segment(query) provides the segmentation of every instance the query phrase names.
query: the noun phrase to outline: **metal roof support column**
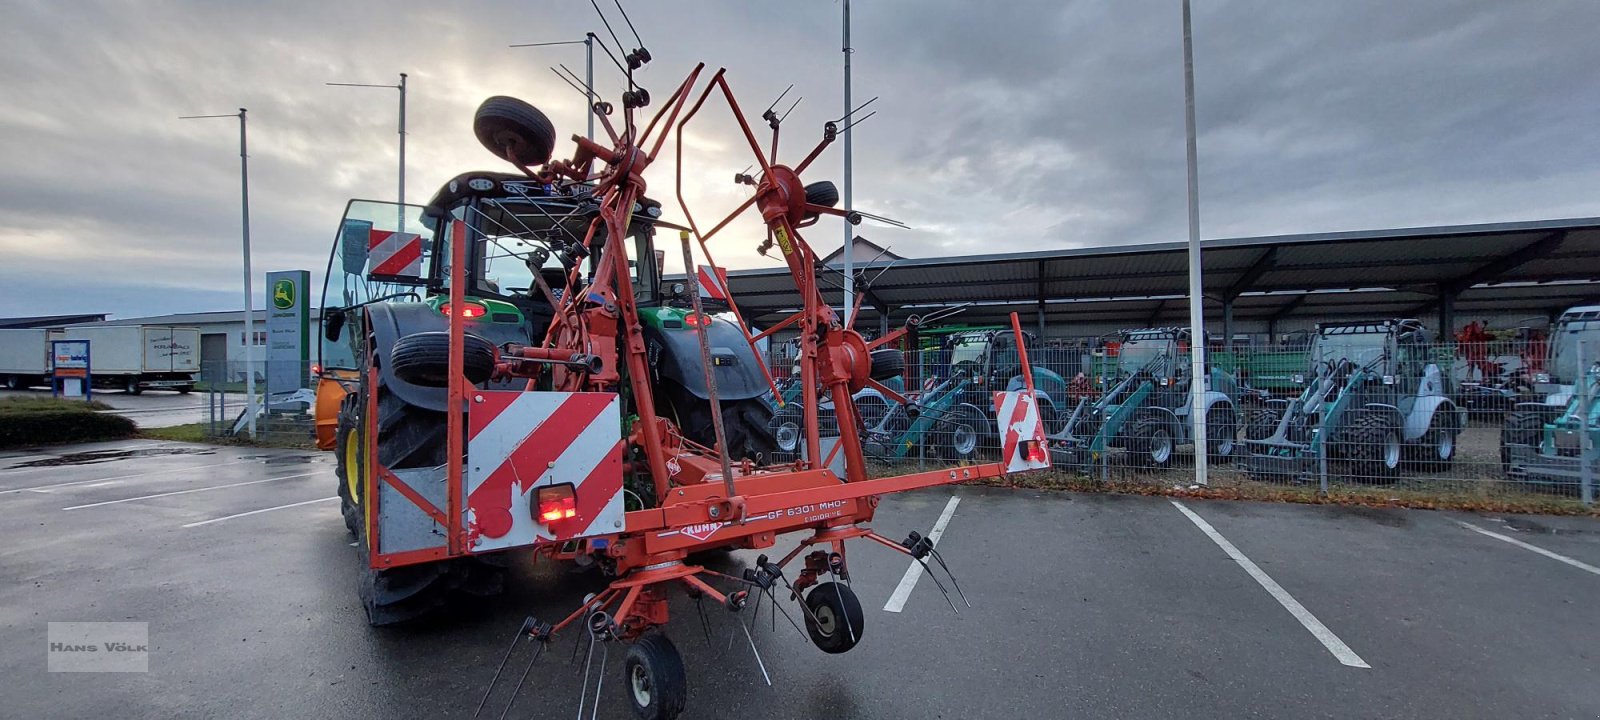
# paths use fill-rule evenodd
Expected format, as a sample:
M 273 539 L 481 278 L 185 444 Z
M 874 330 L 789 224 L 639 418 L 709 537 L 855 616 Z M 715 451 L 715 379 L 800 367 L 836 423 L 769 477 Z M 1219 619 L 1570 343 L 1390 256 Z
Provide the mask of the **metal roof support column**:
M 1045 337 L 1046 327 L 1045 302 L 1045 262 L 1041 260 L 1036 263 L 1036 291 L 1037 333 L 1041 340 Z
M 1233 297 L 1224 295 L 1222 302 L 1223 343 L 1225 348 L 1231 347 L 1234 332 L 1233 327 Z
M 1454 303 L 1459 292 L 1442 285 L 1439 288 L 1439 326 L 1437 330 L 1437 336 L 1441 341 L 1453 335 L 1455 322 Z

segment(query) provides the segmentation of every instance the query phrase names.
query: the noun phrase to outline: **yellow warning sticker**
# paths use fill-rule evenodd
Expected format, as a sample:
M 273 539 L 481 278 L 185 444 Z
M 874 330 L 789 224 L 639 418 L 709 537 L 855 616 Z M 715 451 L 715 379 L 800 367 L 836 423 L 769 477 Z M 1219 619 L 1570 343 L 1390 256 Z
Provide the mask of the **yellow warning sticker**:
M 775 228 L 775 234 L 778 245 L 785 255 L 789 255 L 793 253 L 793 245 L 785 228 L 781 227 Z

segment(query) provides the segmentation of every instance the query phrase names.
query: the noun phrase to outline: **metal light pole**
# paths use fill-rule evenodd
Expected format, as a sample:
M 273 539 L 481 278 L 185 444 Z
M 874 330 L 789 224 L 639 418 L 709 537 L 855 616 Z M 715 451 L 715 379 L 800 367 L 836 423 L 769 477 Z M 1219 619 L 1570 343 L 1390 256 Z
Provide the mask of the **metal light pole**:
M 844 270 L 844 297 L 843 312 L 846 319 L 851 318 L 854 301 L 853 242 L 854 228 L 847 220 L 844 224 L 843 254 Z M 850 0 L 843 0 L 843 44 L 842 51 L 844 55 L 844 110 L 847 117 L 852 110 L 851 75 L 851 58 L 853 51 L 850 40 Z M 843 130 L 843 150 L 844 160 L 843 183 L 843 208 L 847 213 L 852 210 L 852 123 Z
M 252 440 L 256 438 L 257 403 L 254 377 L 253 324 L 253 300 L 250 243 L 247 147 L 247 110 L 241 107 L 236 114 L 203 115 L 199 116 L 180 116 L 180 119 L 238 118 L 240 131 L 242 244 L 245 311 L 244 316 L 245 331 L 244 335 L 245 359 L 246 363 L 247 417 L 248 432 Z
M 583 40 L 545 42 L 535 43 L 513 44 L 509 48 L 540 47 L 582 44 L 586 46 L 586 63 L 585 88 L 588 101 L 587 126 L 587 137 L 592 141 L 595 136 L 595 123 L 594 106 L 597 98 L 594 91 L 593 66 L 593 46 L 596 36 L 592 33 L 587 33 Z
M 399 106 L 398 123 L 399 145 L 398 158 L 399 162 L 398 175 L 398 202 L 404 206 L 406 188 L 405 177 L 406 121 L 407 73 L 399 73 L 400 80 L 398 85 L 329 82 L 324 85 L 343 87 L 358 87 L 396 89 L 399 91 Z M 405 231 L 403 219 L 401 225 L 395 229 L 401 232 Z M 402 219 L 405 212 L 402 207 Z
M 1191 371 L 1190 391 L 1192 402 L 1191 416 L 1195 441 L 1194 465 L 1196 484 L 1208 485 L 1207 440 L 1204 395 L 1206 340 L 1204 324 L 1202 269 L 1200 238 L 1196 129 L 1193 70 L 1190 0 L 1182 0 L 1182 17 L 1184 62 L 1188 215 L 1188 262 L 1189 284 Z

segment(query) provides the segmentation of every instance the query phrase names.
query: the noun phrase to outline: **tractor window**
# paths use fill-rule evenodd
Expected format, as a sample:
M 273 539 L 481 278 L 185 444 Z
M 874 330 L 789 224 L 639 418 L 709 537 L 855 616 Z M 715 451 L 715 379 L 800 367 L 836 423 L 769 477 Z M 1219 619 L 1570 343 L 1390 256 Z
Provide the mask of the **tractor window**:
M 969 362 L 981 365 L 983 360 L 985 341 L 981 336 L 959 336 L 952 339 L 950 346 L 950 354 L 949 361 L 952 367 L 965 362 Z
M 1367 366 L 1384 357 L 1389 335 L 1381 332 L 1369 332 L 1367 333 L 1334 333 L 1319 335 L 1315 341 L 1313 351 L 1313 361 L 1318 362 L 1337 363 L 1342 360 L 1348 360 L 1358 366 Z
M 1548 362 L 1549 373 L 1556 381 L 1571 383 L 1582 375 L 1579 360 L 1581 354 L 1583 364 L 1592 365 L 1600 360 L 1600 320 L 1586 319 L 1571 320 L 1563 318 L 1552 335 L 1551 344 L 1551 356 Z M 1581 350 L 1578 346 L 1580 342 L 1584 345 Z
M 1145 370 L 1158 375 L 1166 374 L 1165 363 L 1161 361 L 1167 352 L 1169 341 L 1163 338 L 1142 337 L 1128 337 L 1122 341 L 1119 351 L 1119 370 L 1126 375 Z
M 413 292 L 428 278 L 432 256 L 432 229 L 424 225 L 421 206 L 358 200 L 349 203 L 336 231 L 325 276 L 320 307 L 327 316 L 342 308 L 352 308 L 375 300 Z M 318 362 L 325 368 L 353 368 L 356 364 L 353 351 L 362 331 L 351 322 L 333 339 L 328 339 L 325 331 L 319 330 Z M 359 322 L 360 312 L 350 312 L 345 317 Z
M 590 215 L 568 198 L 540 198 L 535 201 L 486 201 L 474 213 L 476 228 L 482 240 L 475 248 L 471 266 L 476 269 L 472 292 L 505 297 L 528 296 L 537 297 L 541 295 L 533 279 L 535 270 L 560 271 L 563 267 L 560 256 L 564 247 L 582 244 Z

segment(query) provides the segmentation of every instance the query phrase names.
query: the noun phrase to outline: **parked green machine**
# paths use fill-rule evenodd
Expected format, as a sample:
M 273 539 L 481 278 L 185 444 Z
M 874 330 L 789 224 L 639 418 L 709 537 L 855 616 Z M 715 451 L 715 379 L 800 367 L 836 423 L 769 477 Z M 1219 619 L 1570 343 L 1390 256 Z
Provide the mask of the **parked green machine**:
M 1568 393 L 1568 402 L 1561 411 L 1540 424 L 1532 442 L 1503 444 L 1502 453 L 1505 458 L 1508 479 L 1530 485 L 1550 488 L 1562 492 L 1579 494 L 1585 502 L 1593 502 L 1596 475 L 1600 468 L 1600 406 L 1594 399 L 1600 388 L 1600 365 L 1591 365 L 1584 381 L 1586 387 Z
M 1233 375 L 1212 365 L 1199 389 L 1195 387 L 1188 355 L 1191 334 L 1187 328 L 1155 328 L 1123 331 L 1119 334 L 1120 349 L 1111 387 L 1096 400 L 1082 399 L 1057 431 L 1049 435 L 1054 463 L 1086 470 L 1099 462 L 1110 448 L 1127 450 L 1135 464 L 1160 469 L 1172 465 L 1180 445 L 1193 445 L 1196 441 L 1191 420 L 1194 390 L 1200 390 L 1206 411 L 1207 455 L 1214 462 L 1226 461 L 1234 454 L 1238 417 L 1236 404 L 1239 388 Z
M 1455 458 L 1458 437 L 1466 425 L 1466 413 L 1450 399 L 1449 379 L 1430 358 L 1429 332 L 1418 320 L 1402 319 L 1381 322 L 1319 325 L 1312 346 L 1310 376 L 1304 390 L 1293 400 L 1270 400 L 1265 409 L 1254 411 L 1246 421 L 1241 466 L 1252 478 L 1275 480 L 1323 479 L 1330 461 L 1341 464 L 1349 476 L 1373 482 L 1393 478 L 1408 463 L 1422 470 L 1441 470 Z
M 944 378 L 954 378 L 959 374 L 968 379 L 954 401 L 958 405 L 964 404 L 977 408 L 990 418 L 994 415 L 993 393 L 1003 391 L 1016 391 L 1024 386 L 1021 357 L 1010 328 L 965 330 L 947 335 L 940 345 L 936 374 Z M 1041 417 L 1048 432 L 1058 428 L 1060 423 L 1059 409 L 1066 401 L 1067 383 L 1060 373 L 1043 365 L 1037 358 L 1041 357 L 1039 340 L 1033 334 L 1024 332 Z M 998 449 L 999 437 L 991 422 L 979 439 L 985 449 Z

